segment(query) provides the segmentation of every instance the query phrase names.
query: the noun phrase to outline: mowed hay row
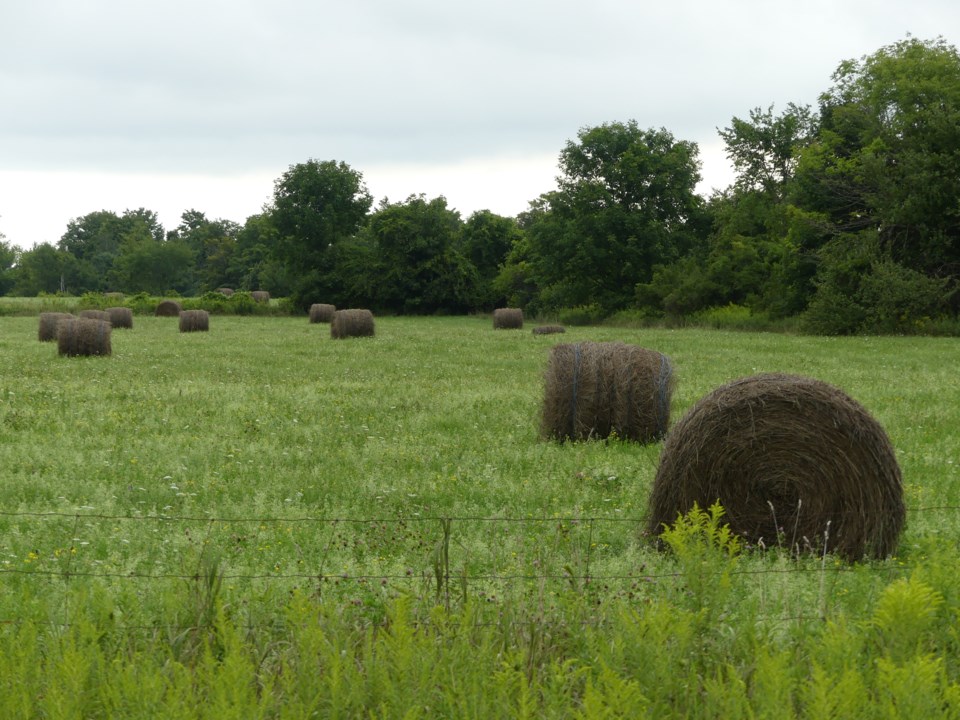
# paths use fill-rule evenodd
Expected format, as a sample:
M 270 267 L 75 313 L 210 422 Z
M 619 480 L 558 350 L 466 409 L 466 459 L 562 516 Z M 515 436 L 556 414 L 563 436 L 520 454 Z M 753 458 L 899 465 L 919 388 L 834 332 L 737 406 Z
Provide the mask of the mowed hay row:
M 309 319 L 310 323 L 330 323 L 336 310 L 336 306 L 331 304 L 316 303 L 311 305 L 309 312 Z
M 83 318 L 101 320 L 107 322 L 111 321 L 110 315 L 107 311 L 94 309 L 87 309 L 79 312 L 77 317 Z
M 832 552 L 852 562 L 868 556 L 883 558 L 894 552 L 905 520 L 902 480 L 894 450 L 884 429 L 861 405 L 834 386 L 808 377 L 780 374 L 765 374 L 737 380 L 718 388 L 695 404 L 673 429 L 665 442 L 649 502 L 647 533 L 655 537 L 695 505 L 706 509 L 718 501 L 725 511 L 724 521 L 744 540 L 759 547 L 783 546 L 794 552 Z
M 617 342 L 585 342 L 555 345 L 551 350 L 544 378 L 544 398 L 541 420 L 542 437 L 563 441 L 605 438 L 615 435 L 622 439 L 643 443 L 655 442 L 665 435 L 669 424 L 670 408 L 674 381 L 672 365 L 668 357 L 654 350 Z
M 255 302 L 262 303 L 269 303 L 270 298 L 270 294 L 268 291 L 259 290 L 250 292 L 251 297 Z
M 522 329 L 524 319 L 522 310 L 515 308 L 499 308 L 494 310 L 493 317 L 493 325 L 494 329 Z
M 335 310 L 330 325 L 332 339 L 339 339 L 353 337 L 369 337 L 375 335 L 375 328 L 374 317 L 371 311 L 366 309 Z
M 133 329 L 133 314 L 131 309 L 126 307 L 111 307 L 106 309 L 112 328 Z
M 171 300 L 164 300 L 157 304 L 155 311 L 155 316 L 162 317 L 178 317 L 182 310 L 182 306 L 178 302 Z
M 111 324 L 107 321 L 90 318 L 77 318 L 60 320 L 57 326 L 57 339 L 59 356 L 107 356 L 112 354 L 111 337 Z
M 42 312 L 39 317 L 38 339 L 42 342 L 53 341 L 57 339 L 57 330 L 58 324 L 61 320 L 74 319 L 75 316 L 69 313 L 53 312 Z
M 181 333 L 192 332 L 207 332 L 209 329 L 209 313 L 205 310 L 187 310 L 179 312 L 179 329 Z
M 565 333 L 566 331 L 565 327 L 558 325 L 545 325 L 541 326 L 533 327 L 532 334 L 537 335 L 543 335 Z

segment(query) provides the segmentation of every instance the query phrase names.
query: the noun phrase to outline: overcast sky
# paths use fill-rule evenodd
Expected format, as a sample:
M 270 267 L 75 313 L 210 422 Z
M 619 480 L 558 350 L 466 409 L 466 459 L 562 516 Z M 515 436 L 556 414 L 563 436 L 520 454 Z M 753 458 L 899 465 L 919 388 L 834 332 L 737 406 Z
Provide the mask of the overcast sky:
M 634 119 L 643 127 L 667 128 L 676 138 L 698 142 L 703 162 L 701 192 L 727 185 L 733 178 L 716 131 L 756 107 L 783 109 L 788 102 L 814 105 L 841 60 L 861 57 L 908 36 L 960 42 L 960 3 L 955 0 L 660 0 L 484 0 L 162 0 L 0 0 L 0 233 L 20 248 L 59 240 L 70 220 L 94 211 L 144 207 L 157 212 L 166 229 L 174 229 L 187 208 L 242 223 L 271 199 L 274 181 L 292 165 L 310 159 L 343 161 L 361 172 L 373 197 L 401 201 L 411 194 L 442 195 L 465 217 L 480 208 L 515 216 L 541 193 L 554 189 L 559 151 L 585 127 Z

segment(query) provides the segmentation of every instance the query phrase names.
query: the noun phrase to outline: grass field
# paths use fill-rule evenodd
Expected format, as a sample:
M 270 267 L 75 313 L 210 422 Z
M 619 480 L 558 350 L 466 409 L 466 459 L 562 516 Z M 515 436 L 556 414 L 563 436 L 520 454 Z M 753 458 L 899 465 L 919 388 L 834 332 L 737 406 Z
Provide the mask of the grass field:
M 288 317 L 211 317 L 209 333 L 179 334 L 176 319 L 135 316 L 133 330 L 114 330 L 111 358 L 60 358 L 53 343 L 37 342 L 37 317 L 0 317 L 0 716 L 7 717 L 780 717 L 957 715 L 960 711 L 958 648 L 960 504 L 960 401 L 956 368 L 960 340 L 937 338 L 826 338 L 710 331 L 570 327 L 563 336 L 493 330 L 490 318 L 377 318 L 376 337 L 331 341 L 328 326 Z M 678 377 L 672 408 L 674 421 L 707 392 L 735 377 L 770 371 L 806 374 L 835 384 L 863 404 L 888 431 L 903 471 L 908 523 L 895 558 L 852 566 L 827 558 L 736 551 L 722 544 L 708 517 L 695 518 L 675 534 L 677 553 L 658 553 L 640 533 L 660 448 L 617 441 L 556 444 L 538 438 L 543 369 L 553 343 L 619 339 L 670 355 Z

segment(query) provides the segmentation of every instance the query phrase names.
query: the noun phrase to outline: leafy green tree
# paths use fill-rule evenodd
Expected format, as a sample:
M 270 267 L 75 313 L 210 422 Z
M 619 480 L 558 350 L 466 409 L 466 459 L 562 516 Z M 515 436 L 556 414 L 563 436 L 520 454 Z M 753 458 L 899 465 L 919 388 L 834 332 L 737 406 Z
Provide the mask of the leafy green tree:
M 237 279 L 232 287 L 247 290 L 267 289 L 276 296 L 288 296 L 293 290 L 293 278 L 288 266 L 276 256 L 275 249 L 279 241 L 279 232 L 274 224 L 272 215 L 267 211 L 247 218 L 243 226 L 237 233 L 236 247 L 228 266 L 228 275 Z
M 208 220 L 203 212 L 192 209 L 182 213 L 180 225 L 168 234 L 168 240 L 181 240 L 192 251 L 194 260 L 194 271 L 198 285 L 197 292 L 203 292 L 226 286 L 231 287 L 239 285 L 240 274 L 235 272 L 235 266 L 232 262 L 233 256 L 237 249 L 237 237 L 241 228 L 237 223 L 224 219 Z
M 476 269 L 460 251 L 462 223 L 458 212 L 448 208 L 446 199 L 441 196 L 429 201 L 422 194 L 408 197 L 404 202 L 389 204 L 385 202 L 371 215 L 364 231 L 371 242 L 376 260 L 376 294 L 378 307 L 404 313 L 462 312 L 473 308 L 476 302 L 478 281 Z
M 67 277 L 76 270 L 77 261 L 70 253 L 59 250 L 49 243 L 42 243 L 29 250 L 22 252 L 14 272 L 13 294 L 20 296 L 35 296 L 41 293 L 73 292 L 67 282 Z
M 6 295 L 13 287 L 15 280 L 14 268 L 18 263 L 20 252 L 18 248 L 7 241 L 4 234 L 0 232 L 0 295 Z
M 135 231 L 127 236 L 111 271 L 111 278 L 115 286 L 129 293 L 145 292 L 156 296 L 174 290 L 181 294 L 192 294 L 193 288 L 192 276 L 193 254 L 190 248 L 181 240 L 158 241 L 147 231 L 138 236 Z
M 651 280 L 655 266 L 675 261 L 687 253 L 705 233 L 702 199 L 694 192 L 700 177 L 697 145 L 676 139 L 666 130 L 641 130 L 633 120 L 627 123 L 612 123 L 580 131 L 577 142 L 569 142 L 560 156 L 559 190 L 544 194 L 528 214 L 526 232 L 533 280 L 540 289 L 539 303 L 545 308 L 596 303 L 608 312 L 628 306 L 634 300 L 634 286 Z
M 516 219 L 498 215 L 488 210 L 481 210 L 470 215 L 462 226 L 460 247 L 463 254 L 474 265 L 480 282 L 478 301 L 485 309 L 492 309 L 496 305 L 505 301 L 505 297 L 495 289 L 493 283 L 512 248 L 523 236 Z

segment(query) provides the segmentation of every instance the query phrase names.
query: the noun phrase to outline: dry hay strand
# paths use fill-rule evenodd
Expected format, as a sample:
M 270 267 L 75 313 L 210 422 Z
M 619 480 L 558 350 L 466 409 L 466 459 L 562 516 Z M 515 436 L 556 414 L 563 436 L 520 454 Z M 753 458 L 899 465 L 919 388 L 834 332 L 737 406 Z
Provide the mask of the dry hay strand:
M 112 354 L 111 339 L 111 324 L 107 321 L 91 318 L 71 318 L 62 320 L 58 324 L 57 335 L 58 351 L 61 356 L 106 356 Z
M 545 325 L 541 326 L 533 327 L 532 333 L 535 335 L 543 335 L 550 334 L 565 333 L 566 331 L 565 327 L 560 325 Z
M 171 300 L 162 300 L 157 306 L 155 310 L 155 316 L 162 317 L 178 317 L 183 308 L 178 302 Z
M 309 319 L 310 323 L 327 323 L 331 322 L 336 311 L 336 305 L 317 303 L 311 305 L 309 312 Z
M 494 310 L 493 317 L 493 325 L 494 329 L 521 329 L 523 326 L 523 313 L 522 309 L 512 308 L 500 308 Z
M 209 330 L 209 313 L 205 310 L 187 310 L 179 312 L 179 329 L 181 333 L 192 332 L 205 332 Z
M 664 436 L 669 424 L 670 404 L 673 388 L 673 371 L 669 358 L 657 351 L 617 342 L 585 342 L 574 344 L 562 344 L 552 347 L 544 379 L 544 398 L 541 420 L 541 435 L 547 439 L 566 440 L 585 440 L 612 436 L 641 443 L 655 442 Z
M 268 303 L 270 299 L 270 294 L 268 291 L 258 290 L 250 293 L 251 297 L 255 302 L 264 303 Z
M 353 337 L 365 337 L 374 336 L 375 332 L 374 316 L 370 310 L 364 309 L 335 310 L 330 326 L 332 339 L 339 339 Z
M 232 296 L 234 294 L 234 290 L 230 288 L 226 287 L 221 287 L 216 290 L 216 292 L 228 297 Z
M 793 552 L 831 552 L 853 562 L 867 556 L 882 558 L 894 552 L 905 518 L 901 473 L 890 440 L 881 426 L 862 406 L 836 387 L 815 379 L 782 374 L 765 374 L 738 380 L 718 388 L 695 404 L 672 430 L 664 445 L 649 503 L 648 534 L 655 536 L 695 504 L 704 509 L 719 501 L 732 531 L 757 547 L 786 546 Z
M 112 307 L 105 309 L 112 327 L 129 329 L 133 329 L 133 314 L 131 309 L 127 307 Z
M 78 317 L 82 318 L 99 320 L 107 322 L 110 322 L 110 314 L 106 311 L 94 309 L 86 309 L 78 312 Z
M 41 312 L 39 318 L 38 340 L 42 342 L 53 341 L 57 339 L 57 333 L 58 323 L 62 320 L 73 319 L 75 316 L 69 313 L 53 312 Z

